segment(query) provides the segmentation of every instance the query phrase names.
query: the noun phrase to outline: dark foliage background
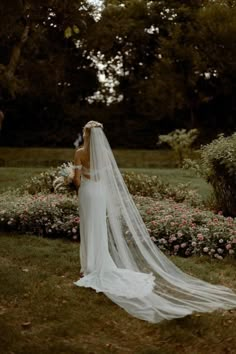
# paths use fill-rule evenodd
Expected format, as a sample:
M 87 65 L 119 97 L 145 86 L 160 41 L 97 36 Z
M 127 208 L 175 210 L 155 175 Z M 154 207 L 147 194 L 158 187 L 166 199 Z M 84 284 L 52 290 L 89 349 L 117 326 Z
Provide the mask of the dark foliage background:
M 1 146 L 71 146 L 85 122 L 91 119 L 102 121 L 113 147 L 156 148 L 157 136 L 177 128 L 198 128 L 200 132 L 198 144 L 208 142 L 220 132 L 231 133 L 236 129 L 235 113 L 236 109 L 235 91 L 236 81 L 236 2 L 224 0 L 214 2 L 205 0 L 193 1 L 106 0 L 99 20 L 94 18 L 94 8 L 83 0 L 27 0 L 0 0 L 0 108 L 5 116 L 2 126 L 0 141 Z

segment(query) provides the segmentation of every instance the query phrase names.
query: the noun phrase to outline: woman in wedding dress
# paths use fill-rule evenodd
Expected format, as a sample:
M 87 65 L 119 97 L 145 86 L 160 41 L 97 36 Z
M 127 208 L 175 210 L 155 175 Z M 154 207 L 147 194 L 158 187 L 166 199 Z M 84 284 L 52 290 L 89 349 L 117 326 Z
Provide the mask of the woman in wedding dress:
M 230 309 L 236 307 L 236 294 L 230 289 L 221 285 L 214 285 L 189 275 L 182 271 L 162 253 L 151 240 L 145 225 L 125 184 L 103 130 L 102 123 L 91 121 L 85 125 L 83 133 L 84 141 L 84 146 L 76 151 L 75 158 L 75 173 L 74 182 L 79 189 L 80 229 L 80 258 L 81 264 L 80 279 L 73 284 L 82 287 L 90 287 L 98 292 L 102 292 L 114 302 L 120 306 L 133 316 L 153 323 L 185 316 L 195 312 L 209 312 L 219 309 Z

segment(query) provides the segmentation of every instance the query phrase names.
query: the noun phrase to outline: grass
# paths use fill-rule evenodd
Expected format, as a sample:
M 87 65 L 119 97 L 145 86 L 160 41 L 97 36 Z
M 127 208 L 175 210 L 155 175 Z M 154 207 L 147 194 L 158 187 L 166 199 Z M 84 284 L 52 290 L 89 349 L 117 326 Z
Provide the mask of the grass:
M 66 161 L 73 161 L 75 149 L 63 148 L 16 148 L 0 147 L 0 166 L 11 167 L 41 167 L 56 166 Z M 176 157 L 172 150 L 140 150 L 118 149 L 114 149 L 113 151 L 119 166 L 126 168 L 141 168 L 168 167 L 176 167 Z M 192 152 L 192 157 L 198 157 L 197 152 Z
M 20 184 L 24 183 L 25 180 L 38 174 L 46 170 L 46 168 L 44 167 L 36 167 L 32 168 L 28 167 L 27 168 L 19 167 L 0 167 L 0 192 L 2 192 L 9 188 L 15 188 L 19 186 Z
M 79 269 L 79 244 L 67 241 L 46 239 L 30 236 L 23 236 L 12 234 L 1 234 L 0 239 L 1 245 L 0 268 L 0 326 L 1 330 L 0 353 L 7 354 L 47 354 L 100 353 L 171 354 L 175 353 L 198 354 L 210 353 L 219 354 L 235 352 L 236 344 L 236 311 L 215 311 L 214 313 L 196 314 L 180 319 L 153 324 L 134 318 L 112 302 L 103 293 L 97 293 L 91 289 L 79 288 L 72 284 L 78 279 Z M 236 279 L 235 272 L 236 260 L 226 260 L 220 261 L 194 257 L 187 259 L 171 257 L 175 264 L 191 274 L 214 283 L 219 283 L 236 289 Z

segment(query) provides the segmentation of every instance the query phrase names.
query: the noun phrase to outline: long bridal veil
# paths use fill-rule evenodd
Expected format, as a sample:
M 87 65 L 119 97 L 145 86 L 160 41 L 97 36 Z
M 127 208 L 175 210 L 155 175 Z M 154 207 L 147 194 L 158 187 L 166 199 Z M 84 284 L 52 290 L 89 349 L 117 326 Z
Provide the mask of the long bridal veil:
M 102 186 L 106 200 L 106 224 L 108 235 L 108 247 L 111 258 L 119 269 L 136 271 L 141 277 L 144 273 L 152 275 L 153 281 L 152 288 L 145 293 L 137 292 L 130 297 L 116 291 L 116 279 L 114 279 L 114 292 L 104 292 L 111 300 L 123 308 L 132 315 L 141 319 L 156 323 L 164 319 L 171 319 L 184 316 L 193 312 L 210 312 L 216 309 L 230 309 L 236 307 L 236 294 L 229 288 L 219 285 L 214 285 L 189 275 L 182 271 L 163 254 L 151 240 L 146 227 L 125 184 L 116 162 L 109 144 L 102 128 L 95 128 L 91 128 L 90 142 L 90 163 L 91 179 L 98 182 L 97 186 Z M 132 282 L 126 285 L 132 287 Z

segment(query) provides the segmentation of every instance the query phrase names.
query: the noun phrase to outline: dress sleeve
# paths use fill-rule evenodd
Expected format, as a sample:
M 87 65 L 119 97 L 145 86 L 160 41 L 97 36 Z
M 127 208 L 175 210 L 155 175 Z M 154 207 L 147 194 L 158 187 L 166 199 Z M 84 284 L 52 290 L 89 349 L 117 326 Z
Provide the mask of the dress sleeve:
M 73 169 L 76 169 L 81 170 L 82 169 L 82 165 L 73 165 Z

